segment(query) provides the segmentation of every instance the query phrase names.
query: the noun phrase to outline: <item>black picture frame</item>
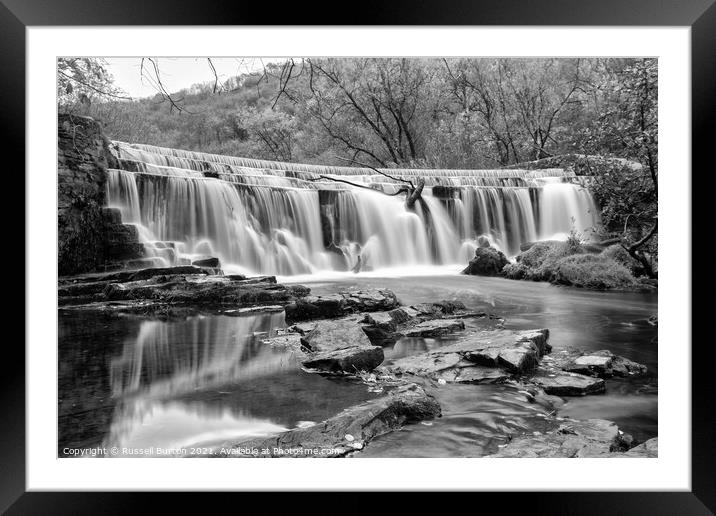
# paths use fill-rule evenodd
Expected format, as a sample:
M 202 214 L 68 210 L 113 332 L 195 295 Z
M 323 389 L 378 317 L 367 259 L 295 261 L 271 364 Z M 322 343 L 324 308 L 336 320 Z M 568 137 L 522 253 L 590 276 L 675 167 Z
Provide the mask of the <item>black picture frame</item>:
M 0 0 L 0 82 L 0 109 L 6 130 L 5 149 L 24 149 L 25 140 L 25 30 L 28 26 L 59 25 L 266 25 L 298 24 L 355 25 L 493 25 L 691 26 L 692 116 L 692 168 L 712 177 L 709 152 L 714 143 L 716 60 L 716 7 L 713 0 L 545 0 L 538 2 L 515 0 L 461 0 L 448 3 L 437 0 L 380 2 L 372 0 L 359 3 L 348 15 L 338 15 L 341 5 L 317 2 L 270 9 L 259 3 L 233 3 L 217 1 L 163 0 Z M 712 394 L 713 344 L 705 340 L 692 346 L 692 492 L 590 492 L 509 494 L 507 505 L 513 509 L 522 504 L 533 513 L 598 514 L 710 514 L 716 511 L 716 480 L 715 409 Z M 15 340 L 6 339 L 4 359 L 15 365 L 0 374 L 0 397 L 4 411 L 0 428 L 0 509 L 10 514 L 80 514 L 149 512 L 154 493 L 51 493 L 25 492 L 25 354 Z M 366 507 L 369 499 L 357 493 L 321 495 L 333 509 Z M 505 493 L 472 493 L 469 504 L 493 501 L 505 506 Z M 162 498 L 162 510 L 186 504 L 186 495 L 175 493 Z M 698 203 L 694 200 L 693 222 L 713 220 L 706 212 L 709 202 Z M 401 506 L 402 511 L 424 504 L 423 496 L 417 493 Z M 301 493 L 291 494 L 291 504 L 306 506 Z M 14 152 L 19 161 L 14 170 L 25 170 L 24 153 Z M 690 342 L 669 343 L 678 353 L 687 348 Z M 699 191 L 707 191 L 710 177 L 699 178 Z M 244 492 L 242 503 L 266 503 L 265 497 L 250 501 Z M 17 190 L 25 192 L 24 182 L 16 172 Z M 693 297 L 692 306 L 697 319 L 704 305 L 697 305 Z M 227 493 L 211 503 L 230 503 Z M 334 14 L 334 19 L 320 19 L 316 13 Z M 684 260 L 691 260 L 691 250 L 684 250 Z M 679 171 L 687 181 L 690 171 Z

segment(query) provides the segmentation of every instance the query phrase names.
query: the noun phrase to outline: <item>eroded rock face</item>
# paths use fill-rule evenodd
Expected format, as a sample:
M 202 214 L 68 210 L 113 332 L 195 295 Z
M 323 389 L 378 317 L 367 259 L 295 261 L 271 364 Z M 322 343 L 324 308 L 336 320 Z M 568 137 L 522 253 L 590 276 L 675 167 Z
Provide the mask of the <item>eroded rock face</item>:
M 631 438 L 619 430 L 616 424 L 610 421 L 598 419 L 590 419 L 583 421 L 571 421 L 561 424 L 556 430 L 540 435 L 530 435 L 513 438 L 492 457 L 538 457 L 542 458 L 561 457 L 565 458 L 576 457 L 603 457 L 626 451 L 631 443 Z
M 291 430 L 270 438 L 250 441 L 224 446 L 217 456 L 230 457 L 316 457 L 312 449 L 331 450 L 320 457 L 341 457 L 361 449 L 373 439 L 379 436 L 398 429 L 404 425 L 434 418 L 441 415 L 440 407 L 437 401 L 421 387 L 415 384 L 408 384 L 397 388 L 388 395 L 350 408 L 327 420 L 311 427 Z M 254 454 L 252 450 L 259 450 L 268 449 L 268 455 Z
M 478 247 L 475 252 L 475 257 L 469 262 L 467 267 L 462 272 L 462 274 L 490 276 L 497 276 L 501 274 L 503 268 L 510 263 L 504 254 L 500 251 L 492 247 Z

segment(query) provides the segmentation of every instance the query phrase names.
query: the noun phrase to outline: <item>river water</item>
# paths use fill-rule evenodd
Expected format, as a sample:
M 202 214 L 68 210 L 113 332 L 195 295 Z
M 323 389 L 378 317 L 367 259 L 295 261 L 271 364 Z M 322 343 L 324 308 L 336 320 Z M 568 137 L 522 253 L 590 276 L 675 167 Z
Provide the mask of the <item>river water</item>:
M 354 404 L 383 394 L 358 381 L 325 377 L 300 371 L 291 352 L 261 344 L 262 338 L 285 325 L 282 312 L 238 317 L 227 315 L 197 316 L 177 321 L 59 311 L 59 351 L 58 456 L 68 456 L 68 449 L 100 446 L 152 450 L 151 455 L 166 455 L 179 448 L 211 448 L 225 442 L 246 440 L 321 421 Z M 607 349 L 648 366 L 651 375 L 642 379 L 608 380 L 606 394 L 567 399 L 558 417 L 610 419 L 639 441 L 657 436 L 657 331 L 646 320 L 657 313 L 657 294 L 594 292 L 539 283 L 459 275 L 435 269 L 431 275 L 365 274 L 324 278 L 293 278 L 320 294 L 351 287 L 392 289 L 404 304 L 450 299 L 463 301 L 468 308 L 487 311 L 505 319 L 505 329 L 550 328 L 553 354 L 569 348 L 584 350 Z M 541 406 L 529 403 L 512 385 L 446 385 L 434 387 L 443 411 L 442 419 L 411 425 L 375 440 L 356 457 L 472 457 L 494 453 L 509 435 L 543 432 L 556 424 Z M 449 336 L 444 339 L 403 339 L 385 351 L 386 360 L 436 347 L 461 337 Z M 468 330 L 485 325 L 485 320 L 466 320 Z

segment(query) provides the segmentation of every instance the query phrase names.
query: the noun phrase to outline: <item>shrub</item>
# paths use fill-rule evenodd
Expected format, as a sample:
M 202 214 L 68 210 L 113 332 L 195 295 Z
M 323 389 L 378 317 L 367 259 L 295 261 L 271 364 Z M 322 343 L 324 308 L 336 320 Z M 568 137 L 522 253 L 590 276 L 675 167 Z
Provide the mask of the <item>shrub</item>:
M 613 260 L 627 268 L 632 274 L 637 275 L 641 274 L 643 269 L 640 263 L 636 260 L 619 244 L 615 244 L 606 248 L 602 251 L 601 255 L 605 257 Z
M 551 278 L 552 270 L 559 259 L 569 256 L 573 254 L 582 252 L 581 248 L 572 246 L 565 242 L 559 241 L 543 241 L 535 244 L 529 249 L 517 257 L 518 264 L 521 268 L 512 268 L 503 271 L 508 278 L 517 279 L 529 279 L 537 281 L 549 281 Z
M 591 254 L 579 254 L 565 257 L 558 260 L 553 267 L 551 281 L 554 283 L 601 290 L 606 289 L 621 289 L 633 287 L 636 283 L 634 276 L 625 266 L 606 256 Z

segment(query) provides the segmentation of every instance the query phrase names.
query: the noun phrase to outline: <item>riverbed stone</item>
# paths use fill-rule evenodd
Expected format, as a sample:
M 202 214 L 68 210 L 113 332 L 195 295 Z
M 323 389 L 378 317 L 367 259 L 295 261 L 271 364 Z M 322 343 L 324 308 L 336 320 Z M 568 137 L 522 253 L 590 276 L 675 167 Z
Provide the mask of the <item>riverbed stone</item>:
M 641 444 L 634 447 L 619 455 L 619 456 L 627 458 L 654 458 L 658 457 L 658 437 L 655 437 L 648 440 Z
M 370 371 L 382 363 L 384 358 L 383 349 L 379 346 L 373 346 L 361 326 L 354 320 L 341 319 L 332 321 L 321 321 L 309 332 L 301 337 L 301 343 L 309 355 L 302 363 L 307 368 L 332 373 L 355 373 L 359 371 Z
M 383 348 L 379 346 L 352 346 L 344 348 L 321 352 L 309 353 L 308 357 L 302 361 L 303 366 L 309 369 L 329 373 L 344 373 L 355 374 L 363 371 L 368 372 L 373 370 L 383 362 L 384 358 Z
M 540 345 L 544 350 L 549 333 L 546 329 L 521 331 L 499 330 L 484 331 L 465 337 L 456 343 L 440 347 L 424 353 L 395 360 L 386 367 L 392 374 L 425 376 L 434 379 L 442 379 L 448 382 L 476 383 L 505 381 L 515 375 L 528 374 L 533 371 L 540 358 Z
M 621 356 L 615 355 L 609 350 L 580 352 L 576 351 L 564 353 L 560 357 L 556 357 L 554 364 L 556 367 L 565 371 L 603 378 L 637 376 L 645 376 L 648 372 L 647 366 L 643 365 Z
M 605 383 L 603 379 L 575 373 L 565 373 L 561 374 L 550 374 L 531 378 L 531 381 L 543 389 L 548 394 L 560 396 L 581 396 L 591 394 L 597 394 L 605 392 Z
M 359 324 L 348 320 L 328 320 L 326 321 L 321 321 L 308 333 L 302 339 L 303 345 L 309 350 L 313 352 L 319 352 L 332 351 L 338 349 L 356 346 L 361 346 L 366 347 L 371 346 L 370 341 Z
M 362 312 L 371 312 L 385 310 L 391 310 L 399 306 L 399 301 L 392 291 L 385 289 L 368 289 L 364 290 L 354 290 L 342 291 L 334 294 L 315 296 L 303 296 L 286 305 L 286 318 L 290 321 L 297 321 L 340 317 L 347 314 Z
M 622 432 L 614 422 L 600 419 L 590 419 L 582 421 L 571 420 L 559 425 L 558 429 L 539 435 L 529 435 L 513 437 L 496 453 L 490 457 L 515 458 L 535 457 L 544 458 L 559 458 L 607 457 L 620 454 L 628 449 L 632 438 Z
M 327 420 L 307 428 L 297 428 L 266 439 L 257 439 L 223 446 L 214 455 L 221 457 L 291 457 L 306 458 L 317 457 L 311 450 L 330 450 L 332 451 L 319 457 L 339 457 L 348 455 L 361 449 L 377 437 L 398 429 L 405 425 L 435 418 L 441 415 L 440 406 L 436 399 L 417 384 L 408 384 L 397 388 L 387 395 L 350 408 Z M 252 453 L 252 450 L 268 449 L 269 453 L 265 455 Z
M 436 320 L 423 321 L 408 329 L 402 332 L 403 335 L 407 337 L 426 337 L 431 338 L 436 337 L 464 329 L 465 325 L 463 321 L 452 319 L 438 319 Z
M 503 268 L 510 263 L 506 256 L 500 251 L 492 247 L 477 247 L 474 258 L 469 262 L 467 267 L 462 272 L 462 274 L 488 276 L 496 276 L 500 275 Z

